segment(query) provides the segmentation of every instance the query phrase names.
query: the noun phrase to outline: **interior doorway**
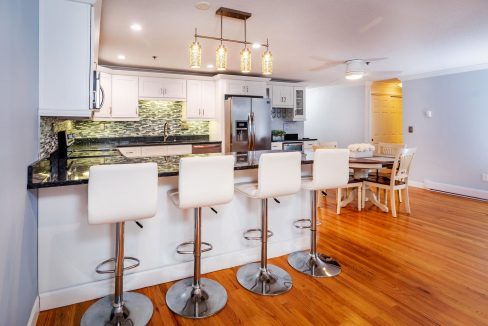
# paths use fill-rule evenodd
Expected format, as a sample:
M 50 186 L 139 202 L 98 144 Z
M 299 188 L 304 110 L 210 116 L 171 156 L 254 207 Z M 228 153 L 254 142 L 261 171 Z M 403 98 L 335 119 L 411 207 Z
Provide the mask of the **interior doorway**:
M 370 87 L 371 109 L 370 115 L 371 119 L 371 142 L 374 144 L 382 142 L 383 143 L 403 143 L 402 126 L 402 82 L 398 79 L 388 79 L 390 80 L 377 81 L 373 82 Z

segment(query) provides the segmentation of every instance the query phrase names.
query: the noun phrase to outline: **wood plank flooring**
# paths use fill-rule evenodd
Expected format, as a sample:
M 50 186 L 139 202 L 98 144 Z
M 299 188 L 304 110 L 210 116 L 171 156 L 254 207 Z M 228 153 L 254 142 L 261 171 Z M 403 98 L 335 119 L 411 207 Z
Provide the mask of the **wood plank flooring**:
M 488 325 L 488 203 L 419 189 L 411 189 L 412 214 L 408 217 L 402 204 L 397 219 L 373 207 L 357 213 L 353 203 L 342 210 L 341 215 L 336 215 L 334 192 L 329 190 L 329 196 L 321 199 L 319 213 L 322 223 L 319 227 L 319 250 L 336 258 L 342 264 L 342 272 L 337 278 L 313 279 L 294 271 L 287 263 L 286 256 L 276 258 L 269 261 L 289 271 L 293 279 L 293 287 L 290 292 L 276 297 L 263 297 L 255 295 L 240 287 L 235 277 L 238 267 L 208 274 L 204 276 L 219 281 L 228 291 L 228 302 L 224 310 L 212 317 L 196 321 L 178 317 L 171 313 L 165 304 L 165 295 L 172 282 L 138 290 L 152 299 L 155 310 L 149 325 L 187 325 L 195 323 L 205 325 L 414 325 Z M 93 301 L 41 312 L 38 321 L 39 326 L 58 325 L 78 325 L 84 312 Z

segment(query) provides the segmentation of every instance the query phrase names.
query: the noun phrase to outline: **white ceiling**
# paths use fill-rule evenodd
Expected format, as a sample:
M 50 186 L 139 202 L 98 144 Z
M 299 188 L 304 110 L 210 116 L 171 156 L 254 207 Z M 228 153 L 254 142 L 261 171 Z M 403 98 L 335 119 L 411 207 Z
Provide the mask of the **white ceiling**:
M 210 0 L 210 9 L 204 11 L 194 8 L 197 1 L 183 0 L 103 0 L 102 20 L 101 25 L 100 62 L 106 64 L 188 70 L 188 46 L 193 41 L 194 27 L 198 28 L 199 34 L 218 36 L 220 32 L 220 18 L 214 12 L 221 6 L 251 12 L 252 16 L 247 23 L 248 41 L 264 43 L 269 38 L 274 60 L 273 78 L 301 80 L 316 84 L 330 84 L 344 81 L 344 65 L 320 71 L 309 71 L 324 63 L 318 59 L 339 60 L 387 56 L 387 60 L 372 63 L 368 69 L 372 71 L 399 71 L 391 73 L 371 75 L 369 79 L 385 79 L 473 65 L 488 63 L 488 0 L 304 0 L 300 1 L 284 0 Z M 244 29 L 242 21 L 224 17 L 224 38 L 243 39 Z M 205 65 L 214 62 L 217 41 L 202 39 L 202 72 L 214 72 Z M 228 62 L 230 70 L 239 71 L 239 52 L 243 45 L 225 44 L 229 52 Z M 253 51 L 253 73 L 260 74 L 260 59 L 263 49 Z M 135 33 L 128 27 L 133 23 L 139 23 L 144 29 Z M 125 54 L 126 60 L 117 60 L 117 54 Z M 154 54 L 158 60 L 151 59 Z

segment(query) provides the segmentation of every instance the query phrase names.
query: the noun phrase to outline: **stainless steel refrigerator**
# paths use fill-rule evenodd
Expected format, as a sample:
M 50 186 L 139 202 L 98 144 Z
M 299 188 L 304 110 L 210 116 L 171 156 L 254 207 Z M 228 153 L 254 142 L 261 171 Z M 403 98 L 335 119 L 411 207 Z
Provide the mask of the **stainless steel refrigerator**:
M 244 152 L 256 150 L 271 150 L 271 105 L 269 99 L 242 97 L 231 97 L 225 101 L 225 130 L 227 139 L 226 144 L 226 152 Z

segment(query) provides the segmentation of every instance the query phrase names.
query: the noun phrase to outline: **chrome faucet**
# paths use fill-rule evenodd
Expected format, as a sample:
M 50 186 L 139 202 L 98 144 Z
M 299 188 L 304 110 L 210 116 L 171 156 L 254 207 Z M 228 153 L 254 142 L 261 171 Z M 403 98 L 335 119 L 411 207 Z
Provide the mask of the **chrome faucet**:
M 163 129 L 163 141 L 166 142 L 169 136 L 168 133 L 169 128 L 167 120 L 164 124 Z

